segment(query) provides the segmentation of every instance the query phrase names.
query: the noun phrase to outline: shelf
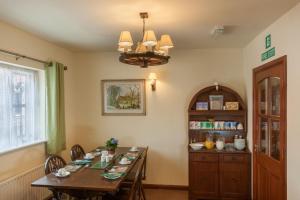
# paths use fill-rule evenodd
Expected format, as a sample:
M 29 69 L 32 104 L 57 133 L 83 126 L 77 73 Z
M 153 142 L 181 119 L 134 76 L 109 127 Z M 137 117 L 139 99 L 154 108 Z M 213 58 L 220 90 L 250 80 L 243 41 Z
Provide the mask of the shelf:
M 246 131 L 244 130 L 222 130 L 208 129 L 189 129 L 190 132 L 232 132 L 243 133 Z
M 189 115 L 200 115 L 204 116 L 211 115 L 225 115 L 238 116 L 242 116 L 246 114 L 247 113 L 243 110 L 205 110 L 201 111 L 189 111 Z
M 237 149 L 231 150 L 222 149 L 224 150 L 218 150 L 215 148 L 214 148 L 210 150 L 209 150 L 204 147 L 203 149 L 199 150 L 193 150 L 192 148 L 188 147 L 190 153 L 227 153 L 231 154 L 233 153 L 237 153 L 241 154 L 242 153 L 246 154 L 250 154 L 250 152 L 247 146 L 244 150 L 235 150 Z

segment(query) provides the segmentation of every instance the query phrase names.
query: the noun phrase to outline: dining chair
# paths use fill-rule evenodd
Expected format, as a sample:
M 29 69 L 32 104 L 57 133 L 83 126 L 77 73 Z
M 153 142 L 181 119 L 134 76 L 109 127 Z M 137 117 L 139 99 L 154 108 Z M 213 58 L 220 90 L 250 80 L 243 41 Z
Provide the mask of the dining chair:
M 122 182 L 118 192 L 114 194 L 109 193 L 104 196 L 103 199 L 104 200 L 145 200 L 144 196 L 142 194 L 141 187 L 142 189 L 142 184 L 143 170 L 145 163 L 145 157 L 143 154 L 136 163 L 137 169 L 132 183 L 129 188 L 127 183 L 125 186 Z
M 84 157 L 85 153 L 84 149 L 78 144 L 76 144 L 72 146 L 70 154 L 71 154 L 71 160 L 73 161 L 79 158 Z
M 66 164 L 65 160 L 61 157 L 57 155 L 50 155 L 46 160 L 44 168 L 46 176 L 47 175 L 51 173 L 55 172 L 61 168 L 63 168 Z M 67 196 L 62 193 L 56 191 L 51 188 L 48 189 L 51 191 L 52 191 L 52 196 L 49 198 L 57 200 L 69 198 Z
M 138 196 L 138 200 L 146 200 L 145 194 L 142 183 L 143 175 L 144 175 L 143 170 L 145 169 L 146 161 L 147 150 L 146 150 L 140 159 L 138 165 L 137 170 L 137 174 L 136 172 L 135 177 L 132 184 L 130 191 L 128 200 L 135 200 L 137 199 L 136 197 Z M 121 186 L 122 188 L 122 185 Z
M 55 172 L 61 168 L 63 168 L 66 164 L 65 160 L 61 157 L 57 155 L 50 155 L 47 159 L 45 163 L 44 170 L 45 170 L 45 174 L 47 175 L 51 173 Z
M 122 183 L 123 187 L 131 187 L 131 186 L 133 183 L 135 176 L 135 175 L 137 172 L 137 164 L 128 174 L 125 179 Z M 139 158 L 144 157 L 144 161 L 142 172 L 142 180 L 145 180 L 146 178 L 146 174 L 147 158 L 148 148 L 147 146 L 144 152 Z M 146 200 L 145 192 L 142 183 L 140 189 L 144 200 Z M 141 162 L 140 160 L 137 162 Z

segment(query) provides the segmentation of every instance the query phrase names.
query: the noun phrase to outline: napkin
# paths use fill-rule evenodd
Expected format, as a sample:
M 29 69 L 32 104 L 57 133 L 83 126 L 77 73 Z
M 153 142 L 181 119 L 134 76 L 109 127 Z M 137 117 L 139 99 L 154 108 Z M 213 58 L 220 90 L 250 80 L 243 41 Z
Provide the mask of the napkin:
M 119 172 L 114 173 L 116 172 L 111 173 L 113 172 L 109 172 L 107 173 L 102 173 L 101 175 L 106 178 L 109 179 L 113 180 L 116 179 L 117 179 L 125 175 L 125 173 Z
M 102 162 L 98 162 L 91 166 L 92 169 L 104 169 L 110 165 L 112 163 Z

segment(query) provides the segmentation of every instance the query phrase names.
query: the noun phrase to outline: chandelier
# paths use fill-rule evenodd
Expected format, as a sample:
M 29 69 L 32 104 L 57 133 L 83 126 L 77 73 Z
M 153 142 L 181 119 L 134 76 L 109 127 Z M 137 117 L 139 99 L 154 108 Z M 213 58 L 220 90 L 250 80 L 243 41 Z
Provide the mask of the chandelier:
M 155 34 L 153 30 L 145 30 L 145 21 L 148 17 L 148 12 L 143 12 L 139 14 L 143 21 L 143 32 L 142 30 L 143 35 L 142 40 L 138 42 L 135 49 L 133 49 L 133 41 L 131 35 L 129 31 L 123 31 L 121 32 L 118 45 L 119 45 L 118 49 L 121 53 L 119 59 L 119 61 L 126 64 L 135 65 L 139 66 L 143 68 L 147 68 L 149 66 L 153 66 L 166 64 L 170 58 L 169 54 L 168 56 L 169 49 L 174 47 L 173 43 L 170 36 L 166 34 L 162 35 L 159 41 L 157 41 Z

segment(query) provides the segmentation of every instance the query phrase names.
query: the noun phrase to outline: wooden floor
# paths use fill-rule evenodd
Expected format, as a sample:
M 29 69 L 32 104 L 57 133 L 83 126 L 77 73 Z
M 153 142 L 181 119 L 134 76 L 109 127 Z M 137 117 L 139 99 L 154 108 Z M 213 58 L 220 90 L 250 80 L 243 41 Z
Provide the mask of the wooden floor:
M 188 191 L 178 190 L 174 190 L 156 189 L 145 189 L 146 197 L 147 200 L 188 200 Z M 64 199 L 62 200 L 66 200 L 70 199 L 66 196 L 62 198 Z M 53 198 L 49 196 L 50 197 L 44 200 L 49 200 Z M 97 198 L 92 198 L 95 199 Z
M 153 189 L 146 189 L 146 199 L 149 200 L 188 200 L 188 192 L 186 191 L 175 190 L 171 190 Z

